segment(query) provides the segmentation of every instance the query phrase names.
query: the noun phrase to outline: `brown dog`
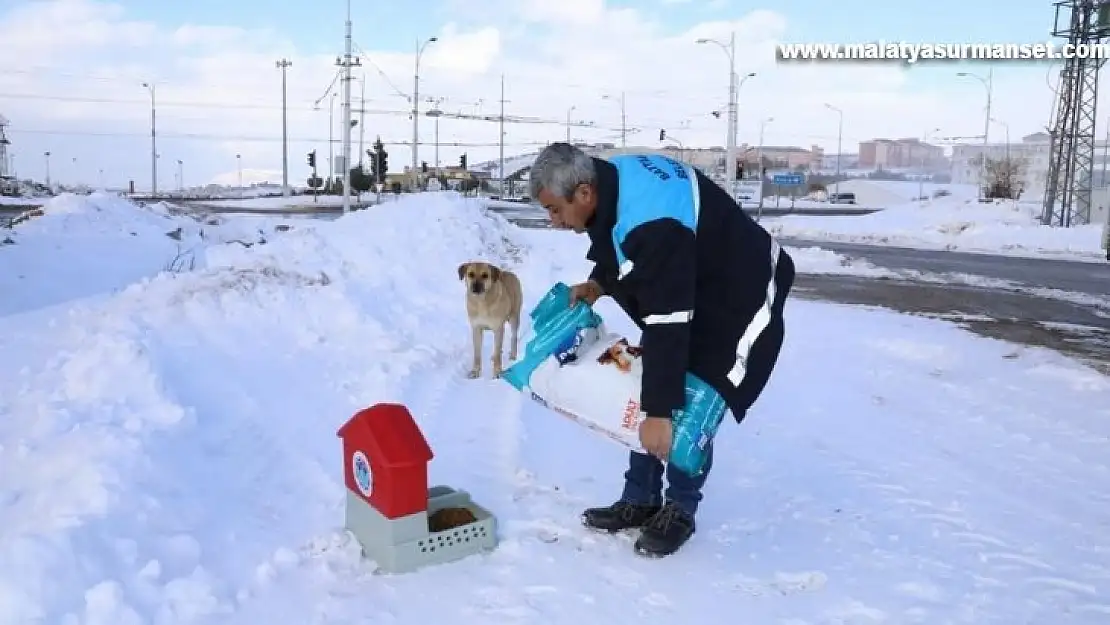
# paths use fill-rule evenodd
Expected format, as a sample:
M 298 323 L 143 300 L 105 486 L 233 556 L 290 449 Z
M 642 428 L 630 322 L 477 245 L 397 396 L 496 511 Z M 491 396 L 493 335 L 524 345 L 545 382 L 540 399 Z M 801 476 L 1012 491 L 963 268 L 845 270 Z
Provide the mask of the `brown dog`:
M 467 312 L 472 331 L 473 361 L 468 377 L 477 379 L 481 373 L 481 355 L 484 330 L 491 330 L 494 335 L 492 364 L 494 376 L 500 376 L 503 370 L 502 359 L 505 325 L 509 323 L 511 330 L 510 361 L 517 358 L 519 324 L 523 298 L 521 282 L 513 272 L 500 269 L 485 262 L 468 262 L 458 266 L 458 276 L 467 286 L 466 303 Z

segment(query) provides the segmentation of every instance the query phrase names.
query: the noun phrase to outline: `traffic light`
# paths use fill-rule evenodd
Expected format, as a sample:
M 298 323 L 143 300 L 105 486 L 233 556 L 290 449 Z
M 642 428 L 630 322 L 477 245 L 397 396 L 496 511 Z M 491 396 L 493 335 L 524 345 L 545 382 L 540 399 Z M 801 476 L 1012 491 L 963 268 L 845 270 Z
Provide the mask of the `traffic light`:
M 459 161 L 461 169 L 466 170 L 467 168 L 467 154 L 463 153 L 460 157 Z
M 428 166 L 426 161 L 422 161 L 421 164 L 421 171 L 426 174 L 428 171 Z
M 314 169 L 316 168 L 316 151 L 314 150 L 309 152 L 307 157 L 307 161 L 309 166 Z
M 659 140 L 660 142 L 664 141 L 666 137 L 666 133 L 665 129 L 660 129 L 659 134 Z
M 736 180 L 742 180 L 743 178 L 744 171 L 744 167 L 743 163 L 739 163 L 737 169 L 736 176 Z

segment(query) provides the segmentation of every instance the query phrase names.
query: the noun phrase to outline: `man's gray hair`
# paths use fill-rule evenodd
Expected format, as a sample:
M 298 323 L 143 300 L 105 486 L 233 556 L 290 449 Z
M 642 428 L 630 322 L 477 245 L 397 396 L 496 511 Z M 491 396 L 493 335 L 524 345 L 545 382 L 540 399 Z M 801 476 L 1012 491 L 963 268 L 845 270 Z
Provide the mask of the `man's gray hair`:
M 582 150 L 568 143 L 559 142 L 548 145 L 540 152 L 530 170 L 530 196 L 534 201 L 540 192 L 545 189 L 553 195 L 570 200 L 577 186 L 584 183 L 593 185 L 596 181 L 596 169 L 593 159 Z

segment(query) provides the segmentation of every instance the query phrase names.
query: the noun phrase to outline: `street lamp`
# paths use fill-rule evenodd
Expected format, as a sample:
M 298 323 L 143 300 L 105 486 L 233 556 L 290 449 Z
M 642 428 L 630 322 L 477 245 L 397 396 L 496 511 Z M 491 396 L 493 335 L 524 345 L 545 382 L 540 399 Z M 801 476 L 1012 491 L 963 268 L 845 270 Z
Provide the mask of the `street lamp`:
M 434 167 L 435 173 L 438 177 L 440 173 L 440 161 L 439 150 L 440 144 L 439 123 L 443 113 L 440 107 L 446 98 L 441 97 L 439 98 L 428 98 L 428 102 L 432 104 L 432 108 L 426 112 L 426 116 L 434 118 L 434 143 L 435 147 L 434 160 Z
M 927 149 L 927 145 L 931 135 L 941 131 L 939 127 L 933 129 L 930 131 L 923 134 L 923 140 L 921 162 L 921 168 L 922 170 L 919 176 L 919 201 L 925 201 L 923 186 L 925 171 Z
M 566 141 L 568 144 L 571 143 L 571 113 L 576 109 L 576 105 L 573 105 L 567 109 L 566 122 Z
M 757 152 L 757 171 L 760 184 L 759 204 L 758 205 L 759 210 L 758 215 L 761 215 L 761 210 L 763 206 L 763 185 L 765 180 L 763 171 L 762 152 L 763 152 L 765 128 L 766 124 L 774 121 L 774 117 L 768 117 L 761 122 L 759 136 L 759 144 Z
M 726 54 L 729 60 L 729 87 L 726 160 L 726 171 L 727 187 L 730 191 L 729 196 L 735 196 L 736 160 L 736 138 L 738 122 L 737 116 L 739 87 L 746 79 L 756 76 L 754 72 L 747 73 L 738 85 L 735 64 L 735 32 L 732 32 L 727 45 L 720 41 L 714 39 L 702 38 L 695 40 L 699 44 L 714 44 L 721 48 Z
M 157 196 L 157 158 L 156 135 L 156 92 L 154 82 L 145 82 L 141 85 L 149 90 L 151 102 L 151 184 L 152 188 L 151 193 L 152 198 Z
M 984 125 L 983 150 L 980 160 L 980 166 L 979 187 L 980 193 L 979 198 L 983 200 L 985 191 L 984 186 L 986 175 L 985 165 L 987 156 L 989 129 L 991 116 L 992 96 L 993 68 L 989 68 L 986 78 L 975 74 L 967 72 L 960 72 L 955 75 L 962 77 L 974 78 L 982 83 L 986 90 L 986 108 Z
M 620 95 L 621 119 L 621 145 L 622 149 L 627 147 L 626 139 L 627 137 L 626 114 L 625 99 L 625 93 L 623 90 Z M 612 95 L 604 94 L 601 99 L 611 100 L 614 99 Z
M 824 103 L 825 107 L 837 113 L 839 118 L 838 125 L 838 137 L 836 163 L 836 179 L 834 183 L 834 193 L 839 199 L 839 183 L 841 175 L 842 131 L 843 133 L 843 111 L 840 109 L 828 103 Z
M 412 111 L 413 127 L 412 150 L 412 170 L 413 190 L 415 191 L 419 185 L 418 171 L 417 166 L 418 162 L 419 124 L 419 97 L 420 63 L 421 58 L 427 46 L 438 41 L 438 37 L 430 37 L 421 44 L 418 39 L 417 46 L 417 50 L 415 58 L 414 81 L 414 91 L 412 101 L 413 107 Z

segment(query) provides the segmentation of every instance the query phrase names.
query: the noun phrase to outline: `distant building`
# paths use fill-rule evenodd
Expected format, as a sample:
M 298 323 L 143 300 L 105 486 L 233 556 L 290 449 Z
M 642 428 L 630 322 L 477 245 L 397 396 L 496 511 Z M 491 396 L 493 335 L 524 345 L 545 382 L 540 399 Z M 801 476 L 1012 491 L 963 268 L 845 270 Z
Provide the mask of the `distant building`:
M 819 146 L 814 145 L 809 149 L 793 146 L 755 146 L 744 144 L 740 148 L 740 161 L 747 166 L 755 166 L 759 161 L 761 154 L 764 166 L 770 169 L 804 170 L 808 171 L 821 169 L 825 151 Z
M 887 139 L 880 138 L 859 142 L 858 168 L 862 169 L 883 170 L 907 169 L 926 170 L 937 169 L 947 165 L 943 147 L 929 144 L 917 138 Z
M 1010 159 L 1019 163 L 1022 173 L 1022 188 L 1037 193 L 1043 192 L 1048 170 L 1051 143 L 1049 134 L 1043 132 L 1039 132 L 1022 137 L 1022 141 L 1015 143 L 990 143 L 985 146 L 978 142 L 953 145 L 951 172 L 953 182 L 975 184 L 980 183 L 981 155 L 985 152 L 989 160 Z M 1097 142 L 1095 156 L 1096 177 L 1102 164 L 1104 142 Z

